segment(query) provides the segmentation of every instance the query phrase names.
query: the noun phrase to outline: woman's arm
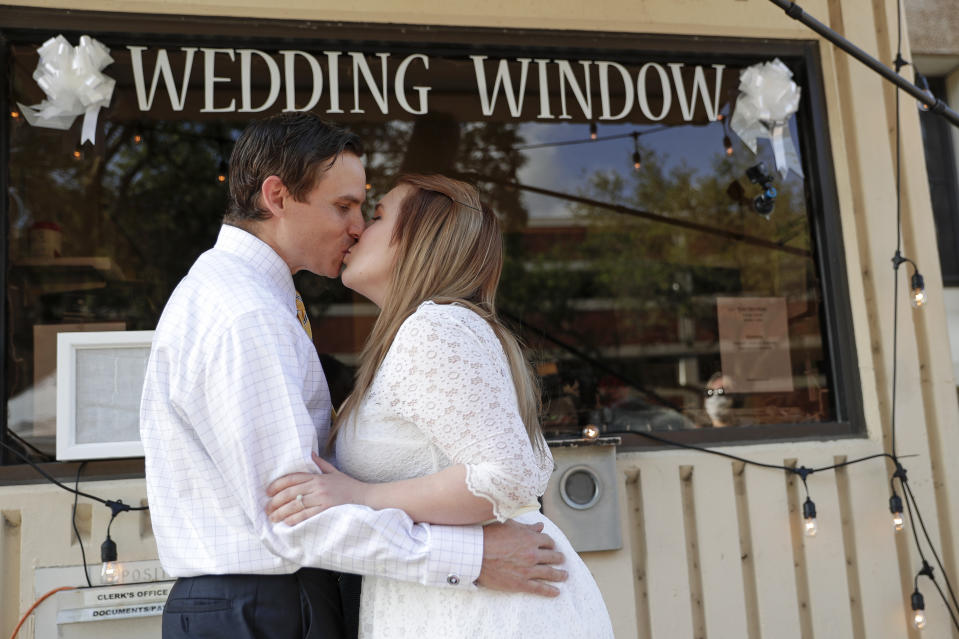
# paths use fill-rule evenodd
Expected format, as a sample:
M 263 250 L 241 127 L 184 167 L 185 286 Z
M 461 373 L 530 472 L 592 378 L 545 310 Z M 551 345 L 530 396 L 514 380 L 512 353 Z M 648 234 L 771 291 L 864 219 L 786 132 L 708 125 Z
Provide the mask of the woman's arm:
M 352 478 L 336 469 L 333 465 L 314 455 L 314 459 L 322 471 L 322 475 L 300 473 L 288 475 L 273 482 L 268 489 L 271 499 L 266 509 L 272 521 L 283 521 L 291 526 L 329 508 L 348 503 L 364 505 L 374 509 L 397 508 L 405 511 L 414 521 L 453 525 L 464 525 L 485 522 L 494 518 L 493 505 L 488 499 L 474 495 L 467 487 L 467 472 L 464 464 L 456 464 L 428 476 L 385 483 L 366 483 Z M 302 506 L 296 496 L 302 494 Z

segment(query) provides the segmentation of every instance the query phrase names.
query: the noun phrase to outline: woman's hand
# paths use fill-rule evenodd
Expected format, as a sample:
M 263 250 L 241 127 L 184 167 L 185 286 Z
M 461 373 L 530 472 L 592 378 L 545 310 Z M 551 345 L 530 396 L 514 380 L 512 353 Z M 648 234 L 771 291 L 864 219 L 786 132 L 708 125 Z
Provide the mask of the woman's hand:
M 337 469 L 314 453 L 313 460 L 324 474 L 294 473 L 279 478 L 269 485 L 266 492 L 271 498 L 265 510 L 272 522 L 283 522 L 291 526 L 334 506 L 351 503 L 364 505 L 370 485 L 352 478 Z

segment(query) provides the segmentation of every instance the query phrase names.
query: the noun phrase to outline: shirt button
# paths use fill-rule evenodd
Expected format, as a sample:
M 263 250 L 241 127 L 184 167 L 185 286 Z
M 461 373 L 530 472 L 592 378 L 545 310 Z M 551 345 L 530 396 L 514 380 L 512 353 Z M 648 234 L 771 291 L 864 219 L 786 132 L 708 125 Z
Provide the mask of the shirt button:
M 460 582 L 460 578 L 454 574 L 450 574 L 447 578 L 447 583 L 450 585 L 455 586 L 459 584 Z

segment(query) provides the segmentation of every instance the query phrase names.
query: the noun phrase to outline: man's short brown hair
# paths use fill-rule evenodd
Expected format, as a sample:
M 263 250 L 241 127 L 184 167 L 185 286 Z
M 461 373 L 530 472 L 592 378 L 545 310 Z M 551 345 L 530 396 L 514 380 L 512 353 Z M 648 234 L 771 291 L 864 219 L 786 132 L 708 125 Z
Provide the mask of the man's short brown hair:
M 356 134 L 326 122 L 312 113 L 288 113 L 274 116 L 250 123 L 235 144 L 230 160 L 229 175 L 229 201 L 224 223 L 237 223 L 267 219 L 271 215 L 261 206 L 259 198 L 262 184 L 271 175 L 278 176 L 296 201 L 303 201 L 319 180 L 321 174 L 330 168 L 342 152 L 349 152 L 361 156 L 363 152 L 362 143 Z

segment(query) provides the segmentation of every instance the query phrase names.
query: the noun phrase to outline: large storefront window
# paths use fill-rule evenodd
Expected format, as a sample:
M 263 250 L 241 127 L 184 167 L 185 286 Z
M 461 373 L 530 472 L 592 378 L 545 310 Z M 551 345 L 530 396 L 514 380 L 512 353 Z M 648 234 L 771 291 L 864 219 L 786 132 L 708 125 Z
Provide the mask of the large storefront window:
M 82 116 L 67 131 L 32 126 L 18 104 L 35 105 L 45 98 L 33 77 L 41 43 L 58 32 L 8 33 L 6 259 L 5 438 L 40 460 L 55 453 L 56 335 L 60 332 L 153 329 L 172 288 L 215 237 L 226 202 L 226 165 L 233 142 L 249 119 L 305 107 L 358 132 L 366 142 L 370 203 L 383 195 L 399 172 L 442 172 L 474 182 L 502 219 L 508 256 L 498 299 L 502 314 L 525 339 L 543 384 L 545 429 L 550 436 L 576 435 L 588 423 L 609 430 L 666 431 L 693 439 L 732 441 L 856 432 L 857 381 L 838 364 L 850 341 L 839 302 L 845 287 L 836 239 L 829 239 L 822 149 L 816 149 L 815 60 L 807 45 L 616 37 L 605 49 L 574 35 L 526 34 L 486 41 L 483 32 L 431 33 L 428 44 L 398 30 L 374 40 L 360 28 L 337 28 L 335 39 L 298 41 L 232 36 L 159 38 L 146 33 L 88 33 L 108 46 L 114 62 L 103 71 L 117 81 L 110 105 L 100 112 L 95 145 L 79 145 Z M 803 89 L 803 106 L 790 125 L 805 178 L 794 170 L 780 175 L 768 143 L 751 153 L 729 128 L 741 69 L 777 56 L 786 61 Z M 358 352 L 375 318 L 376 307 L 332 281 L 301 273 L 295 278 L 312 317 L 314 337 L 336 399 L 348 393 Z M 756 198 L 772 185 L 777 195 L 757 204 Z M 65 34 L 76 45 L 79 32 Z

